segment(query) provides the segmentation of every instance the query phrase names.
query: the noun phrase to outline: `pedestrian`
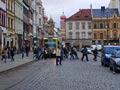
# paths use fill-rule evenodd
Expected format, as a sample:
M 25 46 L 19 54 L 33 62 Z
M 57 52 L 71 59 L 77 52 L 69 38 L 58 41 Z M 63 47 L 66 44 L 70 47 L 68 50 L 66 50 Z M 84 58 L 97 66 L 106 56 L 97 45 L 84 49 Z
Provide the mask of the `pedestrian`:
M 0 59 L 6 63 L 7 57 L 7 48 L 4 48 L 2 51 L 2 59 Z
M 11 47 L 7 46 L 7 56 L 10 60 L 10 48 Z
M 61 51 L 59 47 L 56 49 L 56 64 L 57 66 L 59 62 L 60 65 L 62 65 L 61 62 Z
M 36 60 L 40 59 L 39 58 L 39 50 L 36 46 L 34 49 L 34 55 L 33 59 L 35 57 Z
M 97 55 L 98 53 L 97 46 L 93 51 L 94 58 L 92 59 L 95 61 L 97 61 Z
M 88 52 L 86 47 L 85 45 L 81 51 L 82 53 L 82 59 L 81 57 L 82 62 L 85 56 L 86 58 L 86 60 L 89 61 L 88 58 Z
M 11 61 L 14 61 L 14 51 L 12 46 L 10 50 Z
M 74 59 L 74 52 L 73 47 L 71 47 L 70 54 L 70 60 L 73 59 Z
M 79 59 L 79 58 L 77 54 L 77 49 L 75 47 L 73 48 L 74 52 L 75 59 Z
M 26 45 L 25 49 L 26 53 L 27 58 L 28 57 L 30 48 L 29 49 L 29 45 Z
M 22 59 L 24 58 L 25 48 L 24 46 L 21 47 Z

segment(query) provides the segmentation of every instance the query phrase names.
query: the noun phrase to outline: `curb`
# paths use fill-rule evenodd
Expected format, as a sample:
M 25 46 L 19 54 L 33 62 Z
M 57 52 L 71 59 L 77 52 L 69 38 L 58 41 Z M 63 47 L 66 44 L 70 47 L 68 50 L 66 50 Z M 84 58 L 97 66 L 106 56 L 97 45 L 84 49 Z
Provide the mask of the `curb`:
M 13 67 L 12 67 L 8 69 L 1 71 L 0 70 L 0 74 L 8 72 L 12 70 L 14 70 L 19 69 L 19 68 L 28 64 L 30 64 L 36 61 L 37 60 L 33 60 L 29 62 L 26 62 L 26 63 Z

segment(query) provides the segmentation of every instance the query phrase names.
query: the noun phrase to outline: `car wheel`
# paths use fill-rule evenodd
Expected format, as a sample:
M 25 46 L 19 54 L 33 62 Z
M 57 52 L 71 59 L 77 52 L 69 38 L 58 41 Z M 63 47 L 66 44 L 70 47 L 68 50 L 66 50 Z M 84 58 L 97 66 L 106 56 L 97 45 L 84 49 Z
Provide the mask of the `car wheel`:
M 109 69 L 112 70 L 112 68 L 113 70 L 112 65 L 110 62 Z
M 102 67 L 104 65 L 102 61 L 101 62 Z
M 113 72 L 116 72 L 116 68 L 113 64 L 112 67 Z
M 111 66 L 110 65 L 110 70 L 113 70 Z
M 107 66 L 103 61 L 103 66 L 106 67 Z
M 103 66 L 104 65 L 102 59 L 101 60 L 101 65 Z

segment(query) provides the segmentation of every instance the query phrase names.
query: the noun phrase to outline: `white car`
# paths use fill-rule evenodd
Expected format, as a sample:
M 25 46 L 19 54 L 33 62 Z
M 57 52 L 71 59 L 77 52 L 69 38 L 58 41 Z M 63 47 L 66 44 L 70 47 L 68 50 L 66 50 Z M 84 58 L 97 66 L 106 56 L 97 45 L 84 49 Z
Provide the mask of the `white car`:
M 93 51 L 92 53 L 93 49 L 94 48 L 88 47 L 87 46 L 87 50 L 88 54 L 93 54 Z M 82 47 L 81 52 L 83 49 Z
M 87 47 L 87 50 L 89 54 L 93 54 L 93 48 L 89 47 Z

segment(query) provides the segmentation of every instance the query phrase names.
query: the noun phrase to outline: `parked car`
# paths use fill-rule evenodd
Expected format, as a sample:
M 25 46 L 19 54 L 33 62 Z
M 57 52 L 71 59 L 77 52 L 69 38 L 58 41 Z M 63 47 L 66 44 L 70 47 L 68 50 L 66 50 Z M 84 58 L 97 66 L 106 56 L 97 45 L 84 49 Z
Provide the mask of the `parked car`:
M 120 50 L 115 50 L 112 54 L 111 58 L 110 59 L 110 66 L 109 64 L 110 70 L 113 70 L 113 72 L 116 72 L 116 70 L 120 70 Z
M 110 59 L 112 55 L 113 51 L 119 49 L 120 51 L 120 46 L 106 45 L 108 46 L 104 46 L 102 50 L 101 63 L 102 66 L 109 66 L 110 62 Z

